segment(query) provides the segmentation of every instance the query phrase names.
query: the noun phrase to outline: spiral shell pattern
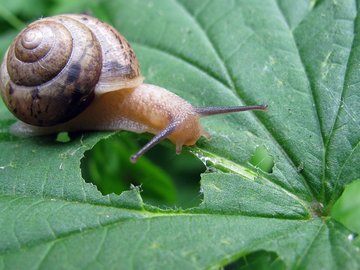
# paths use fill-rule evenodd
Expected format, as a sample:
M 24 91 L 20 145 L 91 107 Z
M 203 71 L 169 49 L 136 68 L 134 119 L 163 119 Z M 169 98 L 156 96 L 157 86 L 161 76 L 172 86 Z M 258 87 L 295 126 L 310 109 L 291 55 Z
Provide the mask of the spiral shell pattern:
M 112 27 L 92 17 L 84 15 L 61 15 L 43 19 L 36 21 L 19 33 L 5 55 L 0 71 L 0 85 L 1 95 L 6 105 L 17 118 L 29 124 L 39 126 L 50 126 L 65 122 L 73 118 L 85 109 L 92 100 L 96 94 L 117 90 L 124 88 L 136 86 L 142 82 L 139 67 L 135 54 L 125 39 Z

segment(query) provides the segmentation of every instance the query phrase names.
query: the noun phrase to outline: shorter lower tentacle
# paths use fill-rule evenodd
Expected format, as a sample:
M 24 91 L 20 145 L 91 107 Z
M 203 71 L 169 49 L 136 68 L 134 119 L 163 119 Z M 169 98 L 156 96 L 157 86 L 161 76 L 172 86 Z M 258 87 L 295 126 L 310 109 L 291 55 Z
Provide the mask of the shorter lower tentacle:
M 179 123 L 178 121 L 173 121 L 164 129 L 157 134 L 144 146 L 135 154 L 130 157 L 130 161 L 133 163 L 134 163 L 144 154 L 149 150 L 160 142 L 165 139 L 174 132 Z

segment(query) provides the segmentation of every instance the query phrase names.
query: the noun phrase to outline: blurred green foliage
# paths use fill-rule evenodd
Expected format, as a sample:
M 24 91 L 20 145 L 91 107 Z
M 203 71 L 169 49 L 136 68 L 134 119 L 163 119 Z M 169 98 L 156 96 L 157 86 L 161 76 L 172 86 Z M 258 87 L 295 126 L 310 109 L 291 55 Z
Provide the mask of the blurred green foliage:
M 346 187 L 343 194 L 335 204 L 332 210 L 332 216 L 340 222 L 344 224 L 351 230 L 356 232 L 360 234 L 360 203 L 360 180 L 359 180 L 352 183 Z
M 281 261 L 278 255 L 272 252 L 260 251 L 251 254 L 247 256 L 242 257 L 236 261 L 228 265 L 223 269 L 228 270 L 247 270 L 258 269 L 279 270 L 286 269 L 286 266 L 282 260 Z
M 249 163 L 258 168 L 266 172 L 271 173 L 274 165 L 273 159 L 264 146 L 260 146 L 256 148 L 254 155 L 250 158 Z
M 140 135 L 127 132 L 121 132 L 105 140 L 104 140 L 94 146 L 92 150 L 87 152 L 82 162 L 82 168 L 83 176 L 86 181 L 94 183 L 104 195 L 112 193 L 120 194 L 123 190 L 128 190 L 131 185 L 141 186 L 143 199 L 147 202 L 157 205 L 173 206 L 176 205 L 185 208 L 198 205 L 201 199 L 200 192 L 200 173 L 205 172 L 205 167 L 202 162 L 185 150 L 181 155 L 176 155 L 174 146 L 168 142 L 163 143 L 151 150 L 135 164 L 129 163 L 129 157 L 151 138 L 152 135 Z
M 144 157 L 135 166 L 129 162 L 129 156 L 148 140 L 151 136 L 132 134 L 124 132 L 98 143 L 92 150 L 87 152 L 82 162 L 82 171 L 84 179 L 89 182 L 93 182 L 103 194 L 115 193 L 119 194 L 124 190 L 129 189 L 130 185 L 141 185 L 143 191 L 142 195 L 145 201 L 161 205 L 189 207 L 199 204 L 201 200 L 200 187 L 200 173 L 205 171 L 205 167 L 197 158 L 186 152 L 179 156 L 175 155 L 174 146 L 167 142 L 161 144 Z M 108 22 L 107 13 L 102 4 L 103 0 L 80 0 L 76 1 L 70 0 L 33 0 L 29 1 L 17 0 L 0 0 L 0 55 L 2 55 L 18 31 L 26 24 L 38 18 L 63 13 L 89 13 Z M 332 214 L 337 220 L 356 232 L 360 233 L 359 209 L 360 199 L 360 180 L 347 187 L 343 195 L 334 207 Z M 259 146 L 249 161 L 250 164 L 270 173 L 274 165 L 271 155 L 264 147 Z M 57 140 L 65 143 L 70 140 L 67 134 L 60 134 Z

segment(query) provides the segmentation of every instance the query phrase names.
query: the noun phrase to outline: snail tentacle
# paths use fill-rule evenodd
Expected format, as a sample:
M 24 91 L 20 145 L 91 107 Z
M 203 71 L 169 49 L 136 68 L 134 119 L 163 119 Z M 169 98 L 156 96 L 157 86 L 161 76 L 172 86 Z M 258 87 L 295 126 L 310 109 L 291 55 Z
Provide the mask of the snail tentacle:
M 144 146 L 136 153 L 130 157 L 130 161 L 134 163 L 138 160 L 138 158 L 145 154 L 145 153 L 163 140 L 165 139 L 175 131 L 179 123 L 178 121 L 172 121 L 167 127 L 158 133 Z

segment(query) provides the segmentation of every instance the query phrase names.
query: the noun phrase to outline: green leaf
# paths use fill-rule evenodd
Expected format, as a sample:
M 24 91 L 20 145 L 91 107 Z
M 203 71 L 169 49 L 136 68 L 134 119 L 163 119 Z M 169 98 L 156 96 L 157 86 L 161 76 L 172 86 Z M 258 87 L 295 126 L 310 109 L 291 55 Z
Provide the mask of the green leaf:
M 55 136 L 32 138 L 19 138 L 9 134 L 9 127 L 15 120 L 1 104 L 0 110 L 0 269 L 52 268 L 195 269 L 222 267 L 254 254 L 260 254 L 259 260 L 251 259 L 254 267 L 263 268 L 265 260 L 292 269 L 360 269 L 359 243 L 353 233 L 330 216 L 330 211 L 346 185 L 360 178 L 360 96 L 359 92 L 360 70 L 360 23 L 356 0 L 291 1 L 283 0 L 192 1 L 188 0 L 120 1 L 93 2 L 88 7 L 111 23 L 125 35 L 136 51 L 147 83 L 153 83 L 164 87 L 198 106 L 256 104 L 269 104 L 268 112 L 249 112 L 202 119 L 203 126 L 213 135 L 210 141 L 203 139 L 187 149 L 204 162 L 208 169 L 201 179 L 202 204 L 191 209 L 161 208 L 143 201 L 139 187 L 117 194 L 102 195 L 94 185 L 83 180 L 80 169 L 81 159 L 99 141 L 114 133 L 101 132 L 76 135 L 67 143 L 57 141 Z M 267 173 L 249 163 L 258 147 L 264 148 L 275 162 L 271 173 Z M 171 189 L 171 184 L 162 180 L 159 190 L 164 194 Z M 51 8 L 60 10 L 69 8 L 65 5 Z M 81 1 L 78 6 L 84 7 L 86 3 Z M 6 37 L 1 43 L 9 43 Z
M 345 190 L 339 200 L 337 201 L 332 210 L 332 216 L 337 220 L 347 225 L 349 229 L 353 230 L 355 235 L 360 233 L 360 219 L 358 218 L 360 215 L 360 208 L 358 207 L 360 204 L 360 198 L 358 195 L 360 192 L 360 181 L 355 181 L 345 188 Z

